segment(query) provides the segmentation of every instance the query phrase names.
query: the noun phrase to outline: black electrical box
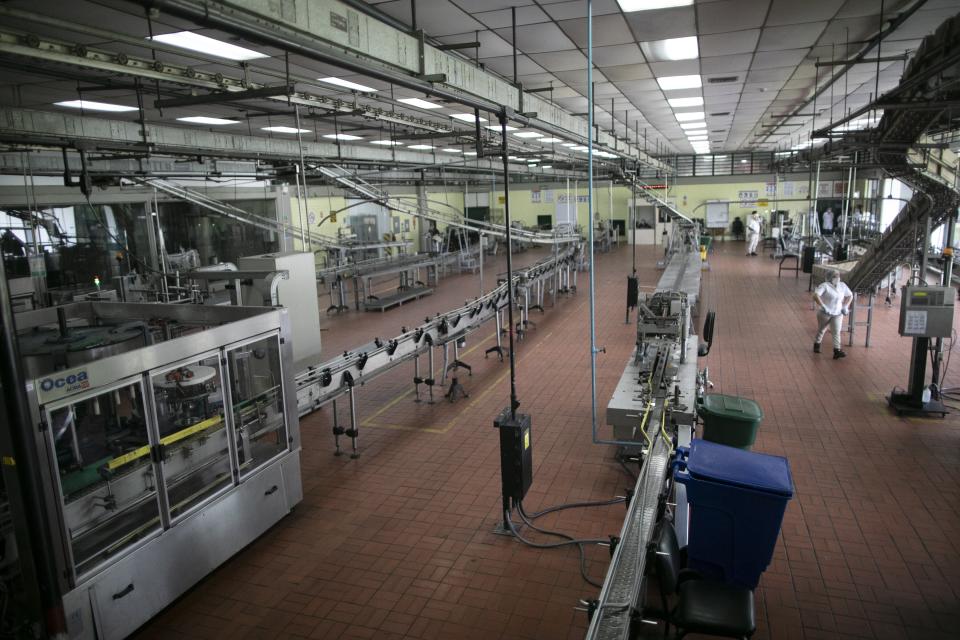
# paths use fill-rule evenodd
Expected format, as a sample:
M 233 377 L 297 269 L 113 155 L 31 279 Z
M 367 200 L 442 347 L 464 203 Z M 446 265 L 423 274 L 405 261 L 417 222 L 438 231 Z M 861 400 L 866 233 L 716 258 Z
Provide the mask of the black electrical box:
M 500 441 L 502 492 L 504 499 L 512 499 L 515 504 L 523 499 L 532 482 L 532 441 L 530 416 L 518 413 L 512 416 L 509 408 L 502 411 L 494 420 L 494 426 L 500 431 Z
M 628 286 L 627 293 L 627 309 L 637 308 L 639 297 L 639 285 L 638 278 L 634 276 L 628 276 L 627 279 Z

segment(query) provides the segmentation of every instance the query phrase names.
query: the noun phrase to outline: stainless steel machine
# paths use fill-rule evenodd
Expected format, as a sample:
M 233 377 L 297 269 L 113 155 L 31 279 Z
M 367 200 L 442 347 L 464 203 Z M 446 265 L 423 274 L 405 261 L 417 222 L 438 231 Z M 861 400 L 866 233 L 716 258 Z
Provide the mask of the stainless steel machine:
M 58 507 L 48 515 L 49 527 L 60 543 L 55 547 L 70 638 L 124 638 L 236 552 L 262 534 L 302 499 L 299 456 L 300 445 L 288 313 L 285 309 L 152 304 L 80 303 L 20 314 L 21 347 L 33 373 L 26 386 L 33 414 L 49 503 Z

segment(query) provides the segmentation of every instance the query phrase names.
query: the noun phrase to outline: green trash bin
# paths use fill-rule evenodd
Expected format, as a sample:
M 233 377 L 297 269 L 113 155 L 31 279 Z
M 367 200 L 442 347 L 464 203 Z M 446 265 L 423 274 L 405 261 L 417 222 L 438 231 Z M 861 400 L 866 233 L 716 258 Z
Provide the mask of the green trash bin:
M 706 235 L 701 235 L 699 239 L 700 246 L 705 248 L 708 253 L 711 248 L 712 240 L 713 240 L 712 236 Z
M 705 394 L 698 404 L 698 413 L 703 419 L 703 427 L 702 438 L 708 441 L 749 450 L 754 443 L 758 429 L 763 417 L 762 408 L 755 402 L 747 398 L 718 394 Z

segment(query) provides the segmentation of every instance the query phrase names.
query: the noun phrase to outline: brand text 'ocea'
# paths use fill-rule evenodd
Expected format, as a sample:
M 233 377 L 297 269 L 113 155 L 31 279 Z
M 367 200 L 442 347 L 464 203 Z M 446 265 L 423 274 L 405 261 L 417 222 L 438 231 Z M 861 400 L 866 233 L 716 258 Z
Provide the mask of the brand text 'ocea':
M 52 378 L 44 378 L 40 383 L 41 391 L 48 392 L 56 389 L 68 392 L 76 391 L 89 388 L 90 384 L 86 370 L 70 374 L 62 377 Z

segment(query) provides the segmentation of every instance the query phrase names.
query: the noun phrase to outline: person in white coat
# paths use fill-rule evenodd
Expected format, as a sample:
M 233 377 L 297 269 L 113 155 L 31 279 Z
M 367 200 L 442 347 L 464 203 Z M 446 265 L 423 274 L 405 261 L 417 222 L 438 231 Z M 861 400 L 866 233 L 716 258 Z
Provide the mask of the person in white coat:
M 817 306 L 818 329 L 813 347 L 814 353 L 821 353 L 821 343 L 828 329 L 831 331 L 833 340 L 833 359 L 845 358 L 846 354 L 841 347 L 842 318 L 848 314 L 849 306 L 853 299 L 853 293 L 846 284 L 842 282 L 838 271 L 830 270 L 825 281 L 818 286 L 813 294 L 814 301 Z
M 759 242 L 761 230 L 761 221 L 756 211 L 753 211 L 748 219 L 747 226 L 747 240 L 748 246 L 746 255 L 751 256 L 757 256 L 756 249 Z
M 824 211 L 822 218 L 822 229 L 823 235 L 833 235 L 834 229 L 834 214 L 831 207 Z

